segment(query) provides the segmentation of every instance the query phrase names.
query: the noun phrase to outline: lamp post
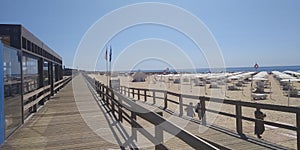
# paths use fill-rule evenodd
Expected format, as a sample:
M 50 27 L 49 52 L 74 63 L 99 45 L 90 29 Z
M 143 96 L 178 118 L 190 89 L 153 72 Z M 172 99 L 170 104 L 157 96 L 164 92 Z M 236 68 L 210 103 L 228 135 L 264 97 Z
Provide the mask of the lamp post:
M 290 83 L 291 83 L 289 79 L 288 92 L 288 107 L 289 105 L 290 101 L 289 103 L 290 99 Z

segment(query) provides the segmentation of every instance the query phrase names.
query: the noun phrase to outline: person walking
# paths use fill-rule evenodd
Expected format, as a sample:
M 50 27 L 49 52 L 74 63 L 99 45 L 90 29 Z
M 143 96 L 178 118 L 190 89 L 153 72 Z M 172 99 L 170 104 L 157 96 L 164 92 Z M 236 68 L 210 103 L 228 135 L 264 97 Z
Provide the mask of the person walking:
M 187 116 L 192 117 L 194 117 L 194 111 L 193 104 L 191 101 L 188 106 L 186 106 L 188 107 L 184 109 L 187 111 Z
M 202 118 L 201 105 L 201 104 L 202 103 L 198 102 L 195 107 L 195 111 L 197 114 L 200 121 Z
M 255 133 L 259 139 L 263 138 L 261 136 L 265 130 L 264 122 L 263 121 L 266 116 L 267 115 L 260 111 L 260 108 L 259 108 L 257 108 L 257 109 L 254 113 L 256 119 L 255 122 Z

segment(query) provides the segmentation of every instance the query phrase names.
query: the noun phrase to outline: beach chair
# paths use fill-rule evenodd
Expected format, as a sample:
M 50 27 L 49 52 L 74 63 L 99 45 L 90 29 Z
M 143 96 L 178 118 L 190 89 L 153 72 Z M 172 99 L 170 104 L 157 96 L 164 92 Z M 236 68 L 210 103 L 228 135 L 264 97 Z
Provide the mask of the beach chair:
M 176 79 L 172 82 L 175 84 L 180 84 L 180 79 Z
M 298 90 L 296 88 L 292 88 L 290 91 L 290 96 L 293 97 L 298 97 L 299 95 L 298 94 Z
M 264 94 L 252 93 L 251 96 L 253 100 L 265 100 L 267 98 L 267 94 Z
M 239 88 L 233 85 L 232 86 L 228 86 L 228 90 L 239 90 Z
M 205 85 L 203 81 L 195 80 L 194 81 L 195 86 L 204 86 Z
M 240 82 L 236 83 L 236 86 L 241 87 L 243 86 L 243 82 L 239 81 Z
M 217 83 L 215 82 L 211 82 L 210 86 L 208 87 L 213 88 L 219 88 Z

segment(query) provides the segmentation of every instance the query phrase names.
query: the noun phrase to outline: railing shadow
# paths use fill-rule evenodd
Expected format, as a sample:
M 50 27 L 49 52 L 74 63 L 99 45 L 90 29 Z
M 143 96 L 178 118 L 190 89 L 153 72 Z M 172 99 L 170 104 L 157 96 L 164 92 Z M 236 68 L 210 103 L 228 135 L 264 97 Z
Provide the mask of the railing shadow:
M 109 115 L 104 115 L 107 123 L 108 123 L 111 131 L 113 135 L 121 149 L 125 149 L 126 147 L 130 147 L 130 149 L 138 149 L 137 146 L 134 141 L 135 138 L 127 132 L 123 125 L 118 121 L 115 115 L 115 114 L 112 113 L 112 111 L 102 99 L 100 98 L 95 90 L 95 86 L 94 88 L 89 81 L 88 87 L 92 94 L 99 108 L 103 114 L 107 114 Z M 122 136 L 120 138 L 117 133 L 117 132 Z M 122 139 L 125 141 L 123 144 L 121 139 Z M 110 119 L 114 120 L 111 123 Z M 117 128 L 114 128 L 115 127 Z

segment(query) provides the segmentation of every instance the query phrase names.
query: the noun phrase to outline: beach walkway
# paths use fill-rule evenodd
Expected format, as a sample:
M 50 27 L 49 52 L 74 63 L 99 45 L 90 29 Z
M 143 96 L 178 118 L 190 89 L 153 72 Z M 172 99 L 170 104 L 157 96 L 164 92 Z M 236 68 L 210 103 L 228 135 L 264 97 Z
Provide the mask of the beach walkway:
M 137 136 L 137 141 L 132 137 L 131 129 L 127 128 L 128 124 L 118 122 L 107 107 L 104 104 L 88 85 L 82 75 L 78 75 L 69 83 L 56 95 L 48 101 L 46 105 L 26 121 L 27 122 L 11 136 L 6 141 L 0 149 L 86 149 L 120 149 L 124 147 L 127 149 L 136 147 L 146 149 L 154 149 L 154 147 L 147 147 L 137 142 L 144 138 L 139 133 Z M 229 149 L 285 149 L 274 144 L 268 143 L 262 140 L 249 138 L 245 139 L 239 137 L 238 135 L 220 128 L 208 128 L 196 122 L 187 122 L 187 124 L 184 129 L 197 136 L 213 144 L 222 145 Z M 172 138 L 162 143 L 169 149 L 193 149 L 176 138 Z M 158 109 L 142 102 L 136 101 L 136 103 L 149 109 Z M 139 118 L 137 120 L 144 126 L 150 126 L 150 124 Z M 169 117 L 171 114 L 166 111 L 162 111 L 164 117 Z M 203 130 L 205 127 L 205 132 L 199 133 L 199 125 Z M 183 118 L 176 117 L 180 120 Z
M 76 105 L 72 87 L 72 81 L 71 81 L 56 95 L 49 100 L 46 105 L 30 118 L 11 136 L 7 139 L 0 149 L 6 150 L 23 149 L 21 150 L 42 149 L 120 149 L 119 145 L 113 144 L 107 141 L 99 136 L 94 132 L 91 129 L 85 122 L 81 116 L 81 112 L 87 114 L 92 112 L 93 110 L 80 112 Z M 90 91 L 86 88 L 82 88 L 81 93 L 76 93 L 85 96 L 86 100 L 89 98 L 94 101 L 93 97 L 89 97 Z M 79 80 L 78 76 L 73 80 Z M 99 118 L 104 117 L 100 115 Z M 96 111 L 99 112 L 99 109 Z

